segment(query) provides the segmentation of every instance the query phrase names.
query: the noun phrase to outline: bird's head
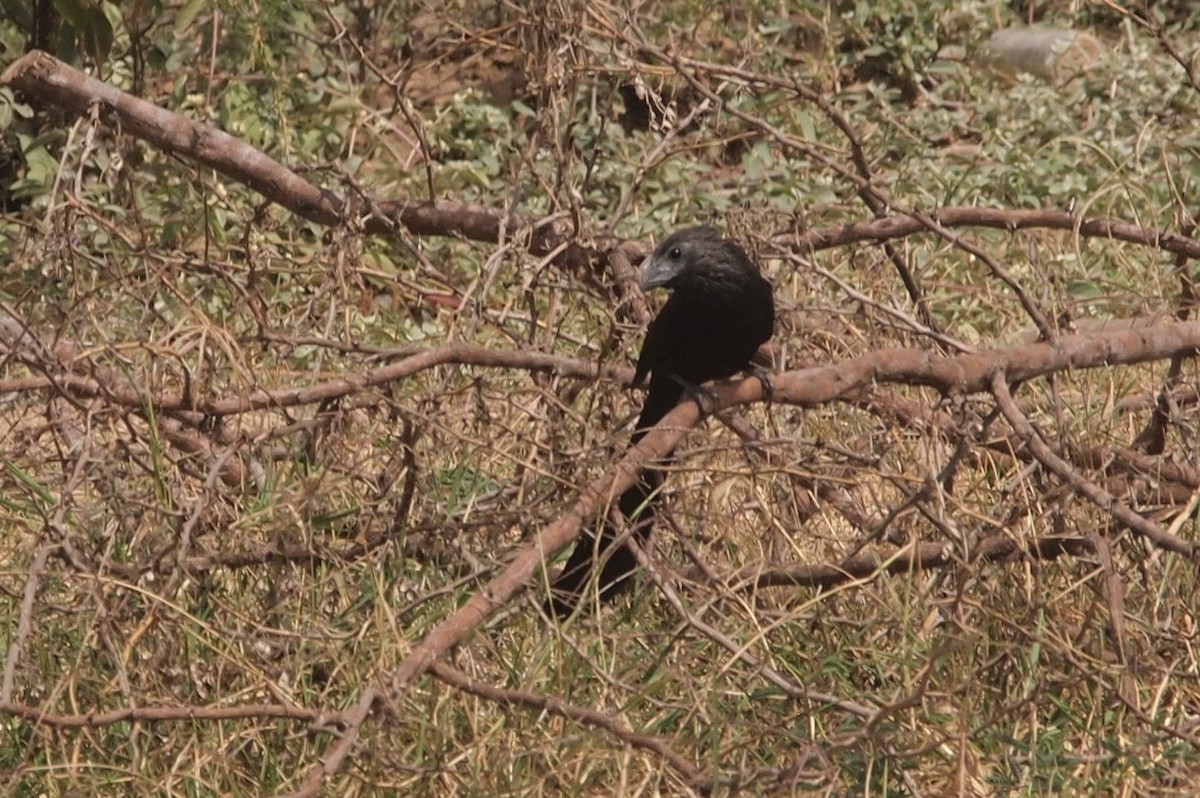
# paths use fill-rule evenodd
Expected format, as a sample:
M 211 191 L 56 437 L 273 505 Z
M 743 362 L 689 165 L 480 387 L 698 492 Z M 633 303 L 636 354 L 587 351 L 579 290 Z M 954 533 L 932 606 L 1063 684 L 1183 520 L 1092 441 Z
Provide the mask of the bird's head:
M 715 227 L 704 225 L 678 231 L 664 240 L 642 265 L 639 283 L 644 291 L 659 287 L 674 289 L 686 288 L 694 283 L 713 283 L 728 278 L 743 277 L 747 270 L 757 271 L 744 252 L 735 242 L 723 238 Z

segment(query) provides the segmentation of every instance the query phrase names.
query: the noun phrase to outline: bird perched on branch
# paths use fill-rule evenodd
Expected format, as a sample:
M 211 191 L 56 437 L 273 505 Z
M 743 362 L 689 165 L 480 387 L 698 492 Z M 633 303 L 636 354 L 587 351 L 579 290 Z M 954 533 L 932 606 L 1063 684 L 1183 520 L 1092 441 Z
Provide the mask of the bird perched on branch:
M 672 294 L 650 325 L 637 362 L 634 384 L 639 385 L 649 375 L 649 389 L 631 440 L 634 445 L 682 399 L 686 390 L 695 390 L 707 381 L 725 378 L 747 369 L 757 349 L 772 335 L 774 319 L 772 287 L 738 243 L 723 238 L 711 225 L 680 230 L 663 241 L 642 267 L 640 286 L 644 291 L 663 286 Z M 629 585 L 636 563 L 633 553 L 626 545 L 614 545 L 618 533 L 609 522 L 603 524 L 598 541 L 590 531 L 584 531 L 552 589 L 545 611 L 560 619 L 571 614 L 581 599 L 597 561 L 601 564 L 597 582 L 600 598 L 607 601 Z M 639 480 L 619 497 L 617 505 L 639 543 L 646 540 L 654 519 L 654 502 L 664 472 L 648 467 L 639 474 Z

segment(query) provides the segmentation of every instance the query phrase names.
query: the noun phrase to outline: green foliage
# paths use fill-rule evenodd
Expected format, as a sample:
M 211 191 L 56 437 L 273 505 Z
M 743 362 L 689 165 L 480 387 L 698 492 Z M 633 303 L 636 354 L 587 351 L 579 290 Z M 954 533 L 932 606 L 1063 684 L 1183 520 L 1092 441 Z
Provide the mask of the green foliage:
M 947 7 L 917 0 L 885 0 L 881 2 L 866 0 L 846 0 L 832 5 L 844 24 L 839 50 L 842 64 L 863 80 L 881 80 L 897 87 L 912 100 L 920 87 L 928 82 L 928 75 L 946 32 Z
M 114 43 L 113 19 L 119 15 L 118 7 L 112 3 L 93 0 L 0 0 L 1 20 L 5 20 L 31 45 L 48 51 L 65 61 L 76 63 L 83 57 L 96 64 L 105 64 Z

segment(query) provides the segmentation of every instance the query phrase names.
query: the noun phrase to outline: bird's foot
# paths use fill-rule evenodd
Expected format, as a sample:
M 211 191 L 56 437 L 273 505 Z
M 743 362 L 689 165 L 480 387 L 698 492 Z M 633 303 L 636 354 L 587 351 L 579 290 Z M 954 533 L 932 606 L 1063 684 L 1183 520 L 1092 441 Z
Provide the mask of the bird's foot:
M 675 375 L 672 375 L 673 379 L 683 387 L 685 398 L 695 402 L 702 416 L 710 416 L 718 399 L 716 393 L 703 385 L 694 384 Z
M 765 401 L 769 403 L 774 400 L 774 389 L 772 377 L 770 371 L 759 365 L 752 363 L 745 370 L 745 374 L 749 377 L 755 378 L 760 382 L 763 392 Z

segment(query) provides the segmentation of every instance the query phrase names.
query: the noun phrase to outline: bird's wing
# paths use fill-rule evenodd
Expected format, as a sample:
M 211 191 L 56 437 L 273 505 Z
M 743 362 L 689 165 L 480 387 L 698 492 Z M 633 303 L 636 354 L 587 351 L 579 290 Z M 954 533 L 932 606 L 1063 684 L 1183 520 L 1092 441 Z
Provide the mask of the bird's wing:
M 662 362 L 666 349 L 669 345 L 669 333 L 671 326 L 668 313 L 670 301 L 654 319 L 650 324 L 638 358 L 633 381 L 633 385 L 638 386 L 643 382 L 649 373 L 655 369 L 656 365 Z

